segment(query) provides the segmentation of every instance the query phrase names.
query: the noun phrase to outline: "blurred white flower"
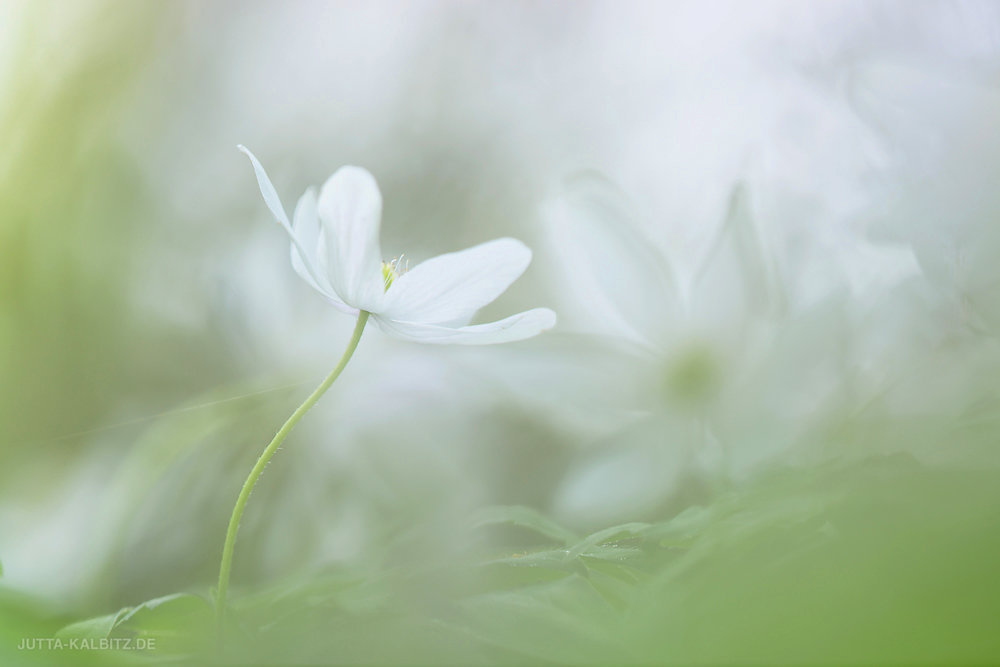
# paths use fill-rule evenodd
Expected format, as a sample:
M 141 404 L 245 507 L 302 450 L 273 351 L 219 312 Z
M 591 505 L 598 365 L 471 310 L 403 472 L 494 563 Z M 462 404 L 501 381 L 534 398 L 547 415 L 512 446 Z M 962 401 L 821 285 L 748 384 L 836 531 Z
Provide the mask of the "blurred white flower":
M 708 479 L 745 474 L 784 451 L 815 422 L 813 416 L 844 388 L 840 355 L 840 301 L 835 297 L 792 313 L 778 266 L 754 225 L 746 186 L 735 186 L 726 218 L 684 292 L 676 283 L 668 256 L 640 227 L 625 197 L 602 177 L 586 176 L 575 179 L 561 196 L 550 201 L 544 212 L 553 252 L 571 278 L 564 290 L 582 313 L 581 325 L 592 333 L 601 333 L 619 351 L 624 340 L 633 343 L 629 365 L 635 390 L 607 396 L 607 401 L 629 418 L 623 429 L 587 456 L 568 477 L 557 502 L 561 514 L 587 520 L 597 516 L 607 522 L 658 508 L 707 471 Z
M 401 261 L 383 262 L 379 243 L 382 203 L 381 194 L 372 175 L 361 167 L 343 166 L 326 181 L 317 200 L 314 188 L 308 189 L 299 200 L 294 213 L 294 223 L 290 223 L 276 191 L 259 161 L 247 148 L 239 146 L 253 164 L 262 195 L 269 209 L 292 239 L 291 258 L 294 271 L 338 309 L 351 314 L 366 311 L 383 331 L 394 337 L 422 343 L 479 345 L 516 341 L 532 337 L 554 326 L 556 314 L 548 308 L 536 308 L 490 323 L 469 325 L 475 311 L 497 299 L 524 271 L 531 261 L 531 251 L 521 242 L 511 238 L 496 239 L 462 251 L 440 255 L 405 271 Z

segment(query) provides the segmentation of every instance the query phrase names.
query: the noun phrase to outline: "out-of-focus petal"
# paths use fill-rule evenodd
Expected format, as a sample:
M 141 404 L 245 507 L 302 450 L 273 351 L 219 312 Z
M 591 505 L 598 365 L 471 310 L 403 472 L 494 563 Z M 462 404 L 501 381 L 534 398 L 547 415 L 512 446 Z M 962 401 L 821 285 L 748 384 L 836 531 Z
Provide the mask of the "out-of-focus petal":
M 697 484 L 699 475 L 695 458 L 697 451 L 710 445 L 698 424 L 692 420 L 681 420 L 662 415 L 642 419 L 579 456 L 556 491 L 553 512 L 561 519 L 591 528 L 654 516 L 684 492 L 685 483 Z
M 373 317 L 380 328 L 388 334 L 400 339 L 423 343 L 434 344 L 484 345 L 511 342 L 530 338 L 554 326 L 556 322 L 556 315 L 552 310 L 545 308 L 537 308 L 517 314 L 496 322 L 454 328 L 432 324 L 396 321 L 377 315 Z
M 525 270 L 531 261 L 531 251 L 520 241 L 510 238 L 500 238 L 457 252 L 440 255 L 420 264 L 394 281 L 386 294 L 382 314 L 391 319 L 408 322 L 435 323 L 468 322 L 476 311 L 494 300 L 508 288 Z
M 319 243 L 319 259 L 334 290 L 345 303 L 353 307 L 374 312 L 379 310 L 383 299 L 384 285 L 381 266 L 382 262 L 379 240 L 382 206 L 382 198 L 374 177 L 363 168 L 346 166 L 337 170 L 322 187 L 318 203 L 318 213 L 320 222 Z
M 777 267 L 765 252 L 753 219 L 749 194 L 745 185 L 739 182 L 732 191 L 727 215 L 714 242 L 695 277 L 690 303 L 690 312 L 696 323 L 715 331 L 729 331 L 738 336 L 743 328 L 761 320 L 779 315 L 785 310 L 786 298 L 779 284 Z
M 942 300 L 938 307 L 954 311 L 957 318 L 972 332 L 1000 334 L 1000 273 L 996 259 L 1000 251 L 1000 191 L 995 184 L 1000 162 L 1000 131 L 995 120 L 1000 112 L 1000 91 L 990 78 L 949 76 L 941 69 L 885 60 L 859 69 L 852 97 L 858 110 L 885 133 L 886 143 L 892 147 L 900 173 L 894 178 L 903 184 L 895 201 L 874 227 L 873 239 L 909 244 L 925 278 L 934 285 Z
M 599 174 L 586 172 L 568 182 L 561 193 L 548 202 L 542 210 L 550 252 L 560 265 L 564 291 L 572 295 L 583 310 L 584 326 L 589 330 L 607 334 L 621 335 L 654 347 L 658 346 L 676 318 L 679 300 L 667 258 L 656 250 L 651 240 L 645 237 L 626 199 L 613 184 Z

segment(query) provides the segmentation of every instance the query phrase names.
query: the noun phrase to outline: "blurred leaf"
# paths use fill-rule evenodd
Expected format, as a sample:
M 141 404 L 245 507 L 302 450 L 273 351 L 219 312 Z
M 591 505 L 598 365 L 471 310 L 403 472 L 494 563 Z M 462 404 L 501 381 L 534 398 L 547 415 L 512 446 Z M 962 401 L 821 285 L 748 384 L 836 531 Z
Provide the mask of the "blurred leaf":
M 623 618 L 585 578 L 575 575 L 552 582 L 537 585 L 518 591 L 494 592 L 472 598 L 463 603 L 463 621 L 472 633 L 483 641 L 521 655 L 531 662 L 548 662 L 578 664 L 621 664 L 633 662 L 617 639 L 617 629 Z
M 664 523 L 652 526 L 644 533 L 648 538 L 658 541 L 658 545 L 666 547 L 688 545 L 704 529 L 712 517 L 711 509 L 700 506 L 693 506 L 686 509 L 672 519 Z
M 204 597 L 188 594 L 174 594 L 142 603 L 130 611 L 118 621 L 113 631 L 116 636 L 139 638 L 156 638 L 158 650 L 189 652 L 197 648 L 203 648 L 209 644 L 214 636 L 215 618 L 213 607 Z
M 574 558 L 568 558 L 569 550 L 546 550 L 534 552 L 517 553 L 487 561 L 486 565 L 499 564 L 517 567 L 545 568 L 563 571 L 584 573 L 585 569 L 579 561 Z
M 126 607 L 113 614 L 77 622 L 63 628 L 56 633 L 57 637 L 67 639 L 91 639 L 120 638 L 149 640 L 158 654 L 190 654 L 206 650 L 211 646 L 215 630 L 215 619 L 212 606 L 202 597 L 189 594 L 173 594 L 142 603 L 134 607 Z
M 822 658 L 836 663 L 991 662 L 1000 654 L 1000 640 L 990 622 L 1000 614 L 1000 590 L 994 567 L 1000 529 L 994 472 L 925 469 L 906 456 L 872 459 L 853 466 L 828 466 L 771 474 L 719 500 L 709 511 L 683 518 L 680 533 L 690 546 L 643 586 L 631 611 L 635 633 L 629 640 L 643 647 L 646 661 L 692 663 L 803 663 Z
M 56 633 L 56 637 L 63 639 L 101 639 L 110 637 L 111 633 L 122 618 L 133 609 L 126 607 L 115 613 L 74 623 L 61 629 Z
M 583 554 L 598 557 L 607 557 L 618 552 L 615 548 L 610 551 L 595 548 L 601 545 L 613 541 L 613 539 L 623 535 L 639 536 L 645 531 L 650 528 L 650 524 L 633 522 L 597 531 L 575 545 L 567 553 L 567 558 L 576 558 Z
M 499 524 L 508 524 L 529 529 L 563 544 L 569 545 L 577 541 L 578 537 L 568 530 L 562 527 L 533 509 L 525 506 L 494 506 L 483 509 L 476 518 L 474 522 L 474 528 Z
M 361 572 L 344 571 L 318 576 L 288 578 L 274 585 L 234 601 L 233 605 L 237 618 L 249 629 L 261 629 L 280 624 L 306 609 L 322 609 L 330 613 L 344 612 L 351 614 L 373 613 L 385 609 L 391 603 L 389 576 L 372 569 L 367 569 Z

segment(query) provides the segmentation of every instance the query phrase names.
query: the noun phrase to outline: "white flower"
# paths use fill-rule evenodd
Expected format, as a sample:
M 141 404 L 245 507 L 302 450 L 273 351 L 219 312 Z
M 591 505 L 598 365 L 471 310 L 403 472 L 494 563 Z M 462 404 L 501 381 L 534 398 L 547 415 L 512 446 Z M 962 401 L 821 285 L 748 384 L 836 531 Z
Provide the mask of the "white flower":
M 405 272 L 398 261 L 383 262 L 379 242 L 382 202 L 380 191 L 372 175 L 362 168 L 350 166 L 339 168 L 324 184 L 317 199 L 314 188 L 308 189 L 299 200 L 294 213 L 294 223 L 290 223 L 275 189 L 257 158 L 246 147 L 238 146 L 252 161 L 262 195 L 269 209 L 292 238 L 291 260 L 294 270 L 333 305 L 346 313 L 368 312 L 381 329 L 396 338 L 432 344 L 492 344 L 528 339 L 554 326 L 557 317 L 551 309 L 535 308 L 492 323 L 468 325 L 476 311 L 496 299 L 522 274 L 531 261 L 531 251 L 520 241 L 510 238 L 497 239 L 460 251 L 434 257 Z
M 602 436 L 570 471 L 555 500 L 556 512 L 570 520 L 605 524 L 651 513 L 720 478 L 745 476 L 790 450 L 824 415 L 846 383 L 840 375 L 840 304 L 836 298 L 803 308 L 790 303 L 776 263 L 756 228 L 746 186 L 735 187 L 726 217 L 710 248 L 688 280 L 688 290 L 679 289 L 667 252 L 643 229 L 625 196 L 604 178 L 590 174 L 576 179 L 544 209 L 554 261 L 573 277 L 560 293 L 569 295 L 568 311 L 576 300 L 584 332 L 605 334 L 607 353 L 597 343 L 583 348 L 587 361 L 567 357 L 569 387 L 561 392 L 568 404 L 579 394 L 589 408 L 588 419 L 601 409 L 590 398 L 576 368 L 607 355 L 617 367 L 600 385 L 605 407 L 622 416 L 621 431 Z M 560 381 L 560 372 L 549 371 L 554 383 Z

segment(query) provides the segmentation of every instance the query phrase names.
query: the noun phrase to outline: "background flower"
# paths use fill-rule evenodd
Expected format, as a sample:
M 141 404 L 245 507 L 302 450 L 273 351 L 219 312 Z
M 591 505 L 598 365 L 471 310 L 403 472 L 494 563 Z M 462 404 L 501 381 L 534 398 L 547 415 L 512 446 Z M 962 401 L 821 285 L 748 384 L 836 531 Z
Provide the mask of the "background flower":
M 618 355 L 616 338 L 633 341 L 627 363 L 636 390 L 625 394 L 637 398 L 629 405 L 610 397 L 605 407 L 622 415 L 623 431 L 601 437 L 596 448 L 568 476 L 561 501 L 563 512 L 579 521 L 603 522 L 661 511 L 665 503 L 691 502 L 699 496 L 691 485 L 715 484 L 731 476 L 742 477 L 778 456 L 791 461 L 797 456 L 788 447 L 842 408 L 845 368 L 842 299 L 834 293 L 814 304 L 793 304 L 784 286 L 797 282 L 797 275 L 781 275 L 755 224 L 751 196 L 745 183 L 733 187 L 727 213 L 699 266 L 688 276 L 674 276 L 669 251 L 658 247 L 641 227 L 630 204 L 613 185 L 593 174 L 574 179 L 546 205 L 550 245 L 561 261 L 568 284 L 562 293 L 576 296 L 580 327 L 603 334 L 607 353 Z M 683 493 L 695 493 L 695 498 L 678 499 Z

